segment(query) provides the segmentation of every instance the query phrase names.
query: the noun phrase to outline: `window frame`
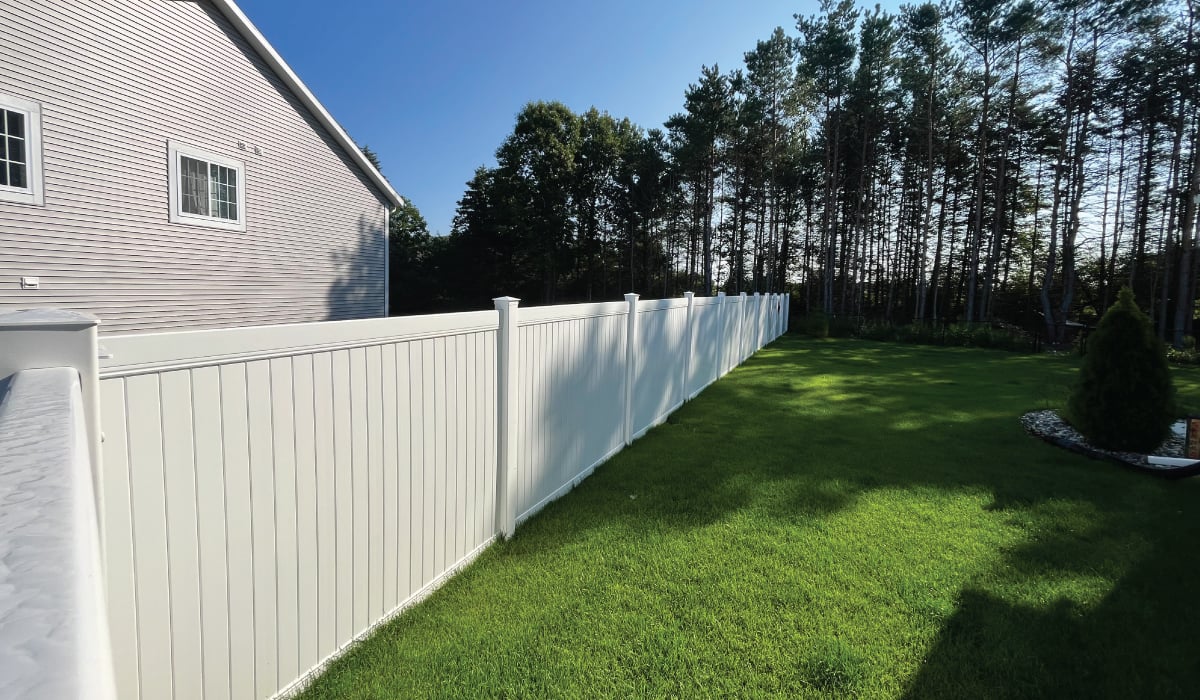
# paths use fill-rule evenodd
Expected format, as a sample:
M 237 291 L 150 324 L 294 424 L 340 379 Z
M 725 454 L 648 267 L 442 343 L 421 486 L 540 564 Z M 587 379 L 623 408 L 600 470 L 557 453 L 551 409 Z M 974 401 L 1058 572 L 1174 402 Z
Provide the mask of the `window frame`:
M 201 226 L 211 228 L 239 231 L 246 231 L 245 166 L 243 161 L 219 155 L 210 151 L 173 140 L 168 140 L 169 216 L 170 223 Z M 182 211 L 182 199 L 180 191 L 181 156 L 232 169 L 237 173 L 237 198 L 238 218 L 234 220 L 208 215 L 193 214 Z
M 6 185 L 0 185 L 0 202 L 44 206 L 43 165 L 41 104 L 36 102 L 0 93 L 0 109 L 25 114 L 26 175 L 27 186 L 22 188 Z

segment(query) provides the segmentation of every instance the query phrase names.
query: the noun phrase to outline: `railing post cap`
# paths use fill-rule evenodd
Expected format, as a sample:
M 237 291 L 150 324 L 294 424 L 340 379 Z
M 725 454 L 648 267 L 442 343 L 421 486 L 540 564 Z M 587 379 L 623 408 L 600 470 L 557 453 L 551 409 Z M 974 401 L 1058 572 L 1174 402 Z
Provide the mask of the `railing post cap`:
M 741 297 L 746 297 L 747 295 L 747 293 L 743 291 L 739 293 L 740 298 Z
M 631 292 L 624 294 L 624 299 L 627 301 L 634 301 L 640 299 L 640 294 L 638 293 Z
M 723 298 L 727 296 L 726 292 L 722 291 L 719 291 L 716 296 L 720 298 Z
M 688 299 L 690 299 L 694 297 L 694 292 L 690 291 L 686 291 L 685 293 L 684 291 L 684 297 Z
M 492 298 L 496 308 L 515 304 L 519 303 L 520 299 L 515 297 L 507 296 Z

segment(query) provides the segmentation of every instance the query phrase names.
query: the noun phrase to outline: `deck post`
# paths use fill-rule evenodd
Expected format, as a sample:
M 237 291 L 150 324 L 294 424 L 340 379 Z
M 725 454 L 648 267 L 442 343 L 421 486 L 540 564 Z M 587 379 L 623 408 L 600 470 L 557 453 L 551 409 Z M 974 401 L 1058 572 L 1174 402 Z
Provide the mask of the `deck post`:
M 23 370 L 62 367 L 70 367 L 78 372 L 83 398 L 93 482 L 99 495 L 101 464 L 101 432 L 99 406 L 99 358 L 98 327 L 101 321 L 92 314 L 58 309 L 36 309 L 0 314 L 0 380 Z

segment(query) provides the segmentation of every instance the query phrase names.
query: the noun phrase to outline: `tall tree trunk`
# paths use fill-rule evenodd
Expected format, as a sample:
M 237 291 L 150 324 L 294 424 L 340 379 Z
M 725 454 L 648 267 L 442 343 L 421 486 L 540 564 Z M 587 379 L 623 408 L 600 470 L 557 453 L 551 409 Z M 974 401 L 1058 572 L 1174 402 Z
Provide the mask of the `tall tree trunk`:
M 1003 248 L 1006 194 L 1007 187 L 1008 153 L 1012 138 L 1012 128 L 1015 117 L 1020 75 L 1021 57 L 1023 42 L 1018 38 L 1015 49 L 1013 74 L 1010 86 L 1009 97 L 1005 126 L 1001 138 L 997 179 L 995 189 L 995 208 L 990 251 L 986 262 L 980 315 L 982 319 L 990 319 L 992 315 L 992 298 L 999 259 Z
M 1194 278 L 1195 274 L 1193 259 L 1196 238 L 1200 231 L 1197 222 L 1197 211 L 1200 207 L 1200 119 L 1193 119 L 1191 152 L 1192 158 L 1189 185 L 1184 196 L 1180 232 L 1181 254 L 1174 324 L 1173 345 L 1177 348 L 1183 348 L 1185 332 L 1189 331 L 1195 310 Z M 1193 57 L 1190 84 L 1193 98 L 1197 95 L 1197 82 L 1200 78 L 1200 55 L 1195 44 L 1195 27 L 1198 20 L 1196 0 L 1188 0 L 1189 21 L 1186 45 L 1187 54 Z M 1194 110 L 1196 103 L 1194 99 L 1192 103 Z M 1186 94 L 1183 99 L 1187 101 Z
M 966 321 L 970 324 L 976 320 L 976 294 L 978 267 L 983 230 L 983 211 L 985 184 L 985 174 L 988 151 L 991 67 L 990 62 L 990 46 L 985 42 L 983 49 L 984 61 L 984 71 L 981 110 L 976 147 L 976 191 L 974 209 L 974 221 L 968 247 L 968 268 Z

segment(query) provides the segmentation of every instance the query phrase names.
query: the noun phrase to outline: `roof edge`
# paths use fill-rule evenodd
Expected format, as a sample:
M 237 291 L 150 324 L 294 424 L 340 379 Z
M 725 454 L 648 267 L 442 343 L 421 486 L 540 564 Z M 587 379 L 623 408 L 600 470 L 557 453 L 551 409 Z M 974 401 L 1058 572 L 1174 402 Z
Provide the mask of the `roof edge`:
M 233 0 L 212 0 L 213 4 L 233 25 L 321 123 L 393 205 L 399 207 L 404 205 L 404 200 L 363 154 L 356 143 L 324 107 L 236 4 Z

